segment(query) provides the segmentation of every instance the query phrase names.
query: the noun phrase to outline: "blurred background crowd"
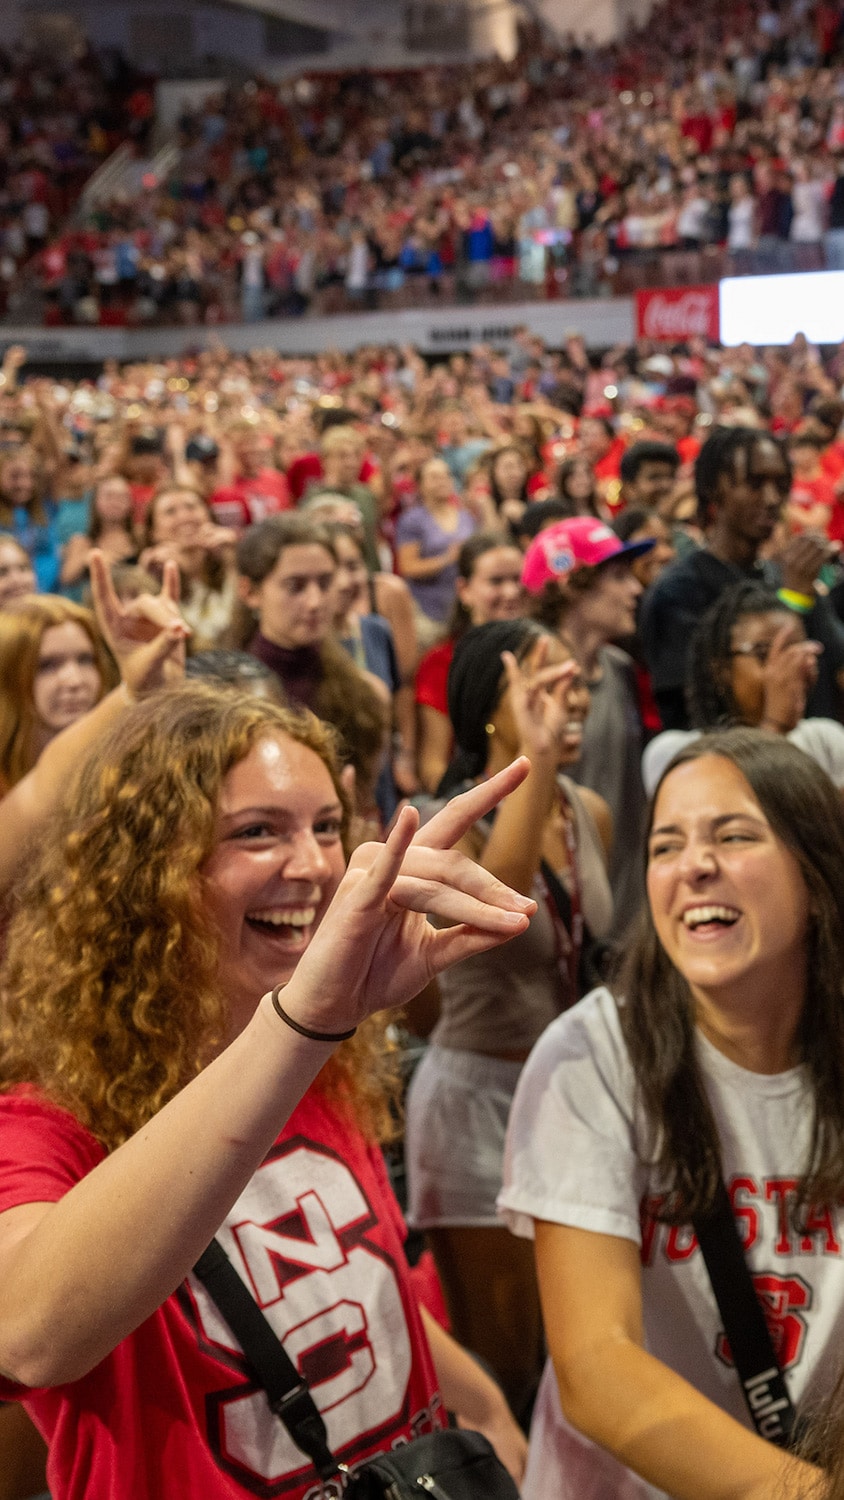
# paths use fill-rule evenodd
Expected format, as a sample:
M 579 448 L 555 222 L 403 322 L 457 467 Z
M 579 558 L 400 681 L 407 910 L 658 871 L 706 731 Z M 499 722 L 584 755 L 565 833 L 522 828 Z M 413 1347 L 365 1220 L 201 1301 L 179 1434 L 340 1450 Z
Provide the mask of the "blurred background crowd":
M 535 24 L 523 25 L 516 58 L 420 70 L 409 89 L 407 73 L 324 73 L 273 82 L 256 77 L 186 106 L 167 140 L 163 167 L 154 167 L 154 84 L 114 56 L 85 55 L 63 68 L 14 50 L 0 58 L 0 299 L 9 318 L 58 324 L 222 323 L 273 316 L 462 301 L 610 295 L 639 286 L 711 280 L 720 275 L 844 266 L 844 83 L 840 12 L 832 3 L 706 0 L 679 16 L 669 5 L 656 6 L 643 29 L 604 47 L 553 40 Z M 108 190 L 79 199 L 83 179 L 120 142 L 128 145 L 137 171 Z

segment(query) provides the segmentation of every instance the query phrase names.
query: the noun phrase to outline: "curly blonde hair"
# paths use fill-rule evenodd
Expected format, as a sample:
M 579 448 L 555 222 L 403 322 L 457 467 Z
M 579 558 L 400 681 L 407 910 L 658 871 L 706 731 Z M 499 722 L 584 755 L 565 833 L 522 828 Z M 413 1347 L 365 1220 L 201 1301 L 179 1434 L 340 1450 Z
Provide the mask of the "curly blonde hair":
M 144 1125 L 209 1062 L 225 1036 L 226 1002 L 218 977 L 219 938 L 207 909 L 200 870 L 214 847 L 217 803 L 226 774 L 266 735 L 284 735 L 312 749 L 328 769 L 343 809 L 343 837 L 347 836 L 349 807 L 337 770 L 332 731 L 311 714 L 294 712 L 227 686 L 197 681 L 155 695 L 126 714 L 80 771 L 65 814 L 50 833 L 20 893 L 0 982 L 0 1091 L 28 1082 L 77 1118 L 111 1151 Z M 384 1018 L 373 1017 L 332 1057 L 316 1084 L 331 1091 L 371 1139 L 389 1137 L 395 1117 L 396 1062 L 385 1041 Z

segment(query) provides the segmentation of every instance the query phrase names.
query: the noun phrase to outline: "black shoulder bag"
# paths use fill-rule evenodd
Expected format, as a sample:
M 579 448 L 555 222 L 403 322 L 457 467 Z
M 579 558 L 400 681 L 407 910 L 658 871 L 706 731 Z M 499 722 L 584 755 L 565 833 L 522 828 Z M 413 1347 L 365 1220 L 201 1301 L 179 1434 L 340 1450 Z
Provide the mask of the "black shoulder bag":
M 266 1392 L 270 1409 L 280 1419 L 296 1445 L 311 1460 L 318 1476 L 324 1483 L 342 1474 L 347 1500 L 418 1500 L 425 1491 L 436 1500 L 519 1500 L 517 1488 L 491 1446 L 481 1434 L 454 1428 L 424 1435 L 387 1452 L 373 1455 L 353 1471 L 335 1459 L 327 1443 L 325 1424 L 311 1396 L 307 1381 L 302 1378 L 219 1242 L 215 1238 L 193 1268 L 238 1341 L 256 1377 Z
M 768 1441 L 785 1448 L 793 1446 L 796 1435 L 796 1413 L 781 1371 L 762 1307 L 757 1297 L 725 1184 L 720 1181 L 713 1209 L 706 1217 L 695 1218 L 693 1222 L 748 1409 L 757 1433 Z

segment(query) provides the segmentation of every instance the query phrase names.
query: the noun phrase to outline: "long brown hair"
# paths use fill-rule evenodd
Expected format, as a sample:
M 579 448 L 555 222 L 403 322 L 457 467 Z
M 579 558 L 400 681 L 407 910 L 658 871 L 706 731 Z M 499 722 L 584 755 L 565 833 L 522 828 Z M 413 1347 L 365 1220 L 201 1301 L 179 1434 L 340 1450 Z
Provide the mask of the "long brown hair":
M 674 757 L 659 784 L 676 766 L 713 754 L 732 762 L 747 781 L 773 831 L 798 862 L 809 895 L 808 992 L 798 1036 L 800 1055 L 812 1090 L 814 1117 L 809 1157 L 803 1169 L 795 1212 L 837 1202 L 844 1191 L 844 834 L 844 812 L 831 781 L 813 760 L 781 738 L 741 727 L 703 736 Z M 646 903 L 618 976 L 621 1022 L 650 1132 L 649 1148 L 655 1166 L 672 1192 L 662 1217 L 668 1222 L 683 1223 L 711 1207 L 721 1172 L 721 1153 L 716 1127 L 696 1058 L 694 1005 L 689 986 L 662 948 Z M 658 785 L 651 807 L 648 836 L 659 791 Z
M 91 641 L 104 691 L 115 683 L 116 675 L 112 662 L 97 629 L 93 613 L 74 603 L 54 595 L 38 595 L 16 601 L 0 612 L 0 795 L 9 790 L 32 768 L 34 739 L 38 724 L 34 701 L 34 686 L 43 635 L 48 629 L 70 623 L 80 626 Z
M 162 498 L 172 493 L 187 493 L 199 500 L 209 521 L 213 519 L 211 509 L 205 496 L 194 485 L 171 483 L 162 484 L 153 494 L 148 507 L 144 523 L 143 546 L 148 547 L 155 545 L 155 515 L 157 507 Z M 226 571 L 225 564 L 219 556 L 206 552 L 203 559 L 201 578 L 203 583 L 215 592 L 219 592 L 223 589 L 226 579 Z M 192 580 L 181 574 L 182 597 L 189 600 L 192 584 Z
M 128 712 L 87 762 L 20 893 L 0 982 L 0 1090 L 29 1082 L 81 1121 L 110 1151 L 134 1134 L 210 1061 L 225 1034 L 226 1002 L 218 977 L 219 938 L 206 906 L 200 869 L 214 847 L 216 810 L 224 778 L 263 736 L 284 735 L 312 749 L 329 771 L 343 809 L 344 839 L 348 828 L 348 802 L 338 774 L 331 730 L 310 714 L 294 712 L 231 687 L 195 681 L 151 697 Z M 369 1134 L 387 1133 L 391 1118 L 384 1086 L 393 1075 L 382 1022 L 374 1018 L 337 1052 L 319 1077 Z
M 0 527 L 7 529 L 12 527 L 14 523 L 15 504 L 3 489 L 3 475 L 7 467 L 14 463 L 26 463 L 32 472 L 33 486 L 33 493 L 25 508 L 30 519 L 36 524 L 42 526 L 46 525 L 48 519 L 45 504 L 46 486 L 39 457 L 32 448 L 22 447 L 6 453 L 0 459 Z
M 387 728 L 386 711 L 372 687 L 333 634 L 329 633 L 319 646 L 322 671 L 315 702 L 316 713 L 337 730 L 341 756 L 354 766 L 364 797 L 371 794 L 376 761 L 384 746 Z M 337 558 L 333 541 L 328 531 L 305 515 L 293 512 L 270 518 L 250 528 L 240 540 L 237 550 L 238 573 L 254 585 L 262 584 L 275 567 L 283 552 L 289 547 L 315 545 L 324 548 L 336 566 Z M 242 603 L 235 644 L 245 649 L 258 626 L 255 614 Z

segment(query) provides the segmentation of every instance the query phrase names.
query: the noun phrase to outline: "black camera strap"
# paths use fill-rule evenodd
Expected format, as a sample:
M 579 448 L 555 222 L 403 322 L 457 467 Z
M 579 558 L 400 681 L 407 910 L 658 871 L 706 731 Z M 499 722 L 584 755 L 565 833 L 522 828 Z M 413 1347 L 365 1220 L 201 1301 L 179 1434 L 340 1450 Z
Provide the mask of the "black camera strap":
M 339 1467 L 328 1446 L 325 1424 L 313 1400 L 308 1386 L 286 1353 L 282 1344 L 218 1241 L 214 1238 L 193 1269 L 239 1343 L 256 1378 L 266 1392 L 271 1410 L 281 1420 L 297 1447 L 310 1458 L 320 1478 L 326 1480 L 338 1472 Z
M 761 1437 L 781 1447 L 790 1446 L 797 1417 L 777 1357 L 762 1306 L 757 1296 L 725 1184 L 720 1181 L 713 1209 L 705 1218 L 695 1218 L 693 1222 L 748 1409 L 756 1430 Z

